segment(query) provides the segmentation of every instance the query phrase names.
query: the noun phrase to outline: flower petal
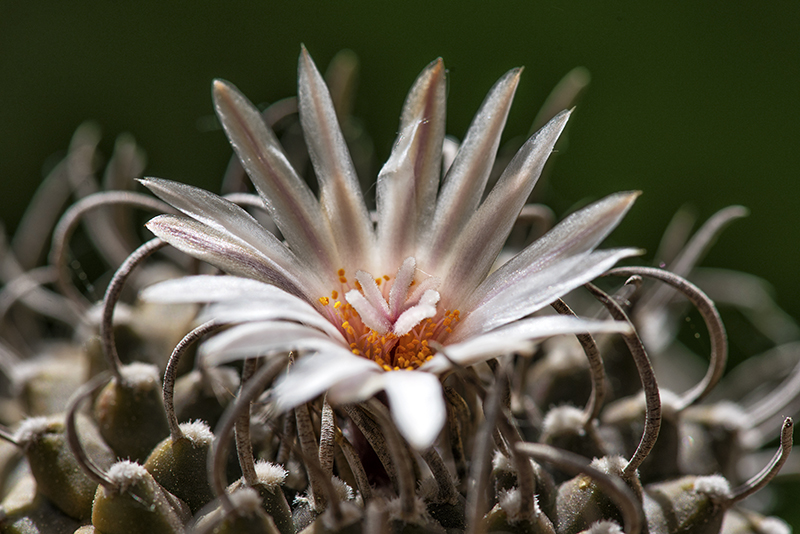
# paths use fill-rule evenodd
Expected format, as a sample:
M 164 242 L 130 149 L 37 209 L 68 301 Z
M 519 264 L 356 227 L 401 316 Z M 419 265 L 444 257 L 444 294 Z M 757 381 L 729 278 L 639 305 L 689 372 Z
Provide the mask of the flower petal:
M 215 80 L 213 84 L 213 96 L 217 114 L 231 143 L 259 193 L 265 201 L 276 224 L 287 241 L 292 251 L 310 265 L 313 270 L 324 273 L 332 273 L 339 268 L 341 262 L 336 251 L 332 234 L 326 219 L 318 216 L 321 210 L 319 203 L 305 182 L 297 175 L 271 129 L 266 125 L 259 112 L 234 86 L 221 80 Z
M 518 68 L 507 72 L 491 89 L 474 119 L 443 182 L 430 229 L 429 238 L 421 243 L 425 248 L 426 263 L 437 264 L 447 253 L 455 240 L 455 235 L 460 231 L 479 204 L 494 162 L 501 137 L 522 70 Z
M 451 340 L 458 341 L 483 333 L 531 314 L 578 287 L 594 279 L 615 265 L 620 259 L 640 254 L 640 249 L 628 249 L 602 250 L 566 258 L 540 271 L 533 272 L 509 285 L 489 299 L 480 303 L 460 321 Z
M 487 300 L 500 291 L 512 286 L 518 281 L 533 272 L 542 270 L 567 257 L 592 250 L 600 244 L 619 223 L 628 211 L 641 192 L 636 191 L 612 194 L 570 215 L 539 239 L 534 242 L 494 272 L 469 296 L 463 307 L 468 310 Z
M 369 269 L 373 266 L 370 256 L 374 248 L 374 232 L 350 155 L 339 125 L 333 103 L 328 88 L 304 46 L 300 56 L 298 72 L 298 106 L 304 137 L 315 172 L 320 185 L 320 204 L 330 223 L 331 230 L 346 270 Z
M 185 184 L 157 178 L 148 177 L 138 180 L 160 198 L 194 219 L 221 232 L 227 233 L 259 251 L 285 270 L 297 274 L 301 279 L 315 277 L 311 272 L 303 268 L 295 255 L 271 233 L 242 208 L 226 199 L 202 189 Z
M 185 253 L 208 263 L 230 274 L 250 278 L 275 285 L 292 294 L 306 297 L 309 301 L 315 297 L 304 292 L 316 286 L 310 283 L 310 279 L 301 279 L 255 248 L 226 232 L 220 231 L 188 218 L 169 215 L 160 215 L 149 221 L 145 226 L 154 234 Z
M 292 299 L 298 299 L 271 285 L 248 278 L 233 276 L 198 275 L 168 280 L 146 287 L 140 294 L 141 299 L 154 302 L 183 303 L 200 303 L 236 300 L 248 297 L 265 298 L 285 296 Z
M 527 199 L 569 117 L 568 111 L 559 114 L 527 141 L 510 163 L 489 195 L 459 235 L 443 267 L 434 271 L 444 280 L 440 291 L 442 295 L 468 295 L 486 276 L 508 235 L 516 218 Z M 450 299 L 443 303 L 448 308 L 458 308 L 461 303 L 456 299 Z
M 383 374 L 383 383 L 389 402 L 392 417 L 399 431 L 412 447 L 420 451 L 424 450 L 432 446 L 442 429 L 446 419 L 446 407 L 440 382 L 436 376 L 425 372 L 413 371 L 392 371 Z
M 632 330 L 628 323 L 617 321 L 601 321 L 565 316 L 544 316 L 526 319 L 481 335 L 476 336 L 459 343 L 449 344 L 445 347 L 446 358 L 439 354 L 420 368 L 429 372 L 442 372 L 451 366 L 447 359 L 461 366 L 469 366 L 507 353 L 529 351 L 533 341 L 557 335 L 585 333 L 627 333 Z
M 439 59 L 430 64 L 418 77 L 407 98 L 402 113 L 399 134 L 391 155 L 379 174 L 377 182 L 377 233 L 383 271 L 394 272 L 404 259 L 414 254 L 417 241 L 432 215 L 441 171 L 441 158 L 444 134 L 446 88 L 444 63 Z
M 279 410 L 284 411 L 295 407 L 311 400 L 338 384 L 347 383 L 354 378 L 362 378 L 366 383 L 370 375 L 379 375 L 383 373 L 382 369 L 373 361 L 352 355 L 333 353 L 322 351 L 320 353 L 309 355 L 298 359 L 287 374 L 283 376 L 273 388 L 272 393 Z M 352 398 L 346 398 L 342 396 L 343 401 L 352 401 Z M 330 399 L 337 402 L 341 399 Z M 377 390 L 373 388 L 372 393 Z
M 201 346 L 199 354 L 205 365 L 214 366 L 245 358 L 271 354 L 293 350 L 322 351 L 332 354 L 347 355 L 354 357 L 350 351 L 321 331 L 311 327 L 283 321 L 264 321 L 247 323 L 232 327 L 212 337 Z
M 346 346 L 347 342 L 339 330 L 328 320 L 306 303 L 298 300 L 280 299 L 258 300 L 249 298 L 209 306 L 198 316 L 197 321 L 201 323 L 212 319 L 222 323 L 232 324 L 237 323 L 277 321 L 291 321 L 315 328 L 325 333 L 333 339 Z M 296 304 L 303 304 L 302 308 Z

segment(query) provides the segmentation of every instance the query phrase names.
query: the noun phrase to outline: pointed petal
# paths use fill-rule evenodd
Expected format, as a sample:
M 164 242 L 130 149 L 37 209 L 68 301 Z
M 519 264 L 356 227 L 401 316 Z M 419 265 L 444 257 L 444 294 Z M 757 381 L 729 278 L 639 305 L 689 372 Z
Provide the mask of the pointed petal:
M 370 374 L 382 374 L 382 369 L 373 361 L 352 355 L 324 352 L 301 357 L 275 386 L 272 393 L 278 407 L 282 411 L 288 410 L 313 399 L 338 384 L 347 382 L 355 377 L 367 380 Z
M 198 303 L 221 302 L 250 298 L 266 299 L 271 298 L 278 299 L 283 297 L 304 302 L 276 287 L 253 279 L 233 276 L 197 275 L 167 280 L 147 287 L 140 294 L 140 299 L 152 302 L 185 303 Z
M 428 239 L 424 241 L 427 261 L 436 264 L 444 257 L 455 240 L 455 236 L 464 226 L 479 204 L 494 162 L 501 137 L 522 70 L 518 68 L 508 72 L 494 85 L 485 99 L 473 121 L 444 180 L 437 203 Z
M 533 341 L 564 334 L 593 333 L 628 333 L 632 330 L 629 324 L 617 321 L 602 321 L 562 316 L 544 316 L 517 321 L 511 325 L 474 337 L 462 342 L 446 345 L 445 351 L 449 359 L 459 365 L 469 366 L 507 353 L 529 351 Z M 442 372 L 452 366 L 446 359 L 437 355 L 420 369 L 430 372 Z
M 464 308 L 470 310 L 503 289 L 513 285 L 518 280 L 527 276 L 533 272 L 543 270 L 554 263 L 570 256 L 590 251 L 598 246 L 620 222 L 641 192 L 633 191 L 612 194 L 570 215 L 549 231 L 491 274 L 465 301 Z
M 441 385 L 438 378 L 432 374 L 416 371 L 393 371 L 384 373 L 383 378 L 384 387 L 388 398 L 392 417 L 399 431 L 412 447 L 420 451 L 424 450 L 432 446 L 442 429 L 446 418 L 446 409 Z
M 205 365 L 215 366 L 245 358 L 295 350 L 302 351 L 322 351 L 333 354 L 355 356 L 340 343 L 333 340 L 326 334 L 312 327 L 283 321 L 266 321 L 264 322 L 255 322 L 234 326 L 214 336 L 201 346 L 199 354 Z
M 259 193 L 265 201 L 276 224 L 287 241 L 292 251 L 309 264 L 311 268 L 323 273 L 332 273 L 340 267 L 340 260 L 336 252 L 332 234 L 326 219 L 319 216 L 321 209 L 319 203 L 303 180 L 295 172 L 271 129 L 266 125 L 257 109 L 232 84 L 216 79 L 213 84 L 213 96 L 217 114 L 230 141 Z
M 174 303 L 213 303 L 202 311 L 197 320 L 201 323 L 213 319 L 223 323 L 263 322 L 273 320 L 295 321 L 321 330 L 333 339 L 345 345 L 345 340 L 338 329 L 306 301 L 276 287 L 253 280 L 234 276 L 221 276 L 200 275 L 167 280 L 145 288 L 139 295 L 142 300 L 151 302 Z
M 213 319 L 219 322 L 230 324 L 253 322 L 283 321 L 295 322 L 318 329 L 326 334 L 332 339 L 346 346 L 347 342 L 340 331 L 330 322 L 307 304 L 298 299 L 264 300 L 256 300 L 252 298 L 208 306 L 198 317 L 197 322 L 202 323 Z M 298 306 L 302 303 L 306 306 Z
M 312 302 L 316 295 L 306 293 L 309 289 L 317 286 L 308 279 L 299 278 L 295 275 L 303 270 L 291 272 L 257 249 L 227 233 L 212 228 L 194 220 L 178 216 L 162 215 L 149 221 L 146 226 L 151 232 L 183 252 L 208 263 L 232 275 L 240 276 L 272 284 L 292 294 L 304 297 Z
M 569 111 L 558 115 L 526 142 L 510 163 L 489 195 L 471 218 L 453 246 L 443 269 L 436 269 L 437 274 L 443 278 L 443 285 L 440 291 L 442 295 L 467 295 L 485 278 L 508 235 L 517 216 L 525 203 L 569 117 Z M 447 308 L 457 308 L 461 303 L 456 300 L 443 303 Z
M 205 225 L 232 236 L 251 246 L 271 259 L 286 270 L 297 273 L 305 271 L 292 252 L 248 213 L 235 203 L 205 190 L 181 183 L 157 178 L 148 177 L 138 180 L 156 195 L 182 212 Z
M 463 319 L 454 330 L 452 341 L 459 341 L 478 334 L 483 333 L 531 314 L 578 287 L 594 279 L 615 265 L 620 259 L 642 253 L 637 249 L 609 249 L 569 257 L 542 270 L 534 272 L 510 285 L 506 286 L 492 298 L 482 302 Z
M 328 88 L 304 46 L 299 59 L 298 107 L 305 140 L 314 169 L 320 185 L 320 204 L 328 219 L 336 246 L 347 270 L 358 268 L 371 268 L 372 263 L 369 258 L 374 246 L 374 236 L 373 229 L 351 158 L 338 122 L 336 112 Z
M 390 157 L 379 174 L 377 183 L 378 241 L 381 247 L 380 254 L 384 269 L 393 272 L 403 259 L 413 254 L 417 241 L 432 215 L 441 171 L 441 158 L 444 135 L 445 113 L 445 71 L 443 63 L 440 59 L 431 63 L 418 77 L 408 96 L 402 113 L 399 134 Z

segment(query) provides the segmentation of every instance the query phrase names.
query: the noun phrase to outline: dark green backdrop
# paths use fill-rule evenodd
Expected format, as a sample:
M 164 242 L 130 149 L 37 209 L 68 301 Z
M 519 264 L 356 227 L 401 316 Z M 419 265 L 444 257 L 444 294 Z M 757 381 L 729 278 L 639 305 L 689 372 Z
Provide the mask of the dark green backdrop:
M 750 207 L 752 216 L 731 226 L 705 262 L 756 273 L 775 283 L 779 303 L 800 318 L 798 268 L 800 253 L 798 174 L 800 167 L 800 4 L 795 0 L 764 2 L 674 2 L 662 8 L 635 1 L 553 2 L 223 2 L 0 1 L 0 218 L 12 229 L 41 176 L 47 157 L 65 148 L 76 125 L 90 117 L 104 127 L 106 154 L 118 132 L 131 131 L 148 152 L 148 174 L 217 188 L 230 153 L 221 131 L 206 127 L 212 114 L 209 86 L 214 76 L 231 80 L 255 102 L 268 102 L 293 93 L 299 43 L 304 43 L 322 68 L 339 48 L 350 47 L 362 59 L 361 79 L 355 112 L 371 131 L 381 160 L 389 153 L 405 92 L 422 66 L 442 55 L 449 70 L 448 132 L 461 137 L 487 89 L 506 69 L 523 64 L 526 68 L 506 132 L 517 135 L 526 132 L 540 103 L 562 75 L 577 64 L 589 68 L 593 81 L 570 125 L 568 150 L 561 154 L 544 198 L 561 214 L 573 204 L 623 189 L 642 189 L 644 194 L 612 240 L 653 249 L 664 226 L 678 207 L 689 202 L 702 219 L 735 202 Z

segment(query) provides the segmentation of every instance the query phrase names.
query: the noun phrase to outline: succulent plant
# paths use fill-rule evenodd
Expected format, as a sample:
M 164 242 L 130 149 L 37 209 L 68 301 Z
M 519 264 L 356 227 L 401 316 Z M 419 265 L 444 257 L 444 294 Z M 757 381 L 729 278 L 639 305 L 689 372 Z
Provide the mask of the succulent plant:
M 80 126 L 65 159 L 45 181 L 12 242 L 3 246 L 0 341 L 4 372 L 0 455 L 2 532 L 148 533 L 298 532 L 761 533 L 790 532 L 788 525 L 745 506 L 782 470 L 792 448 L 792 412 L 798 396 L 798 327 L 779 310 L 757 279 L 739 273 L 703 271 L 696 266 L 721 229 L 746 212 L 736 205 L 715 215 L 692 236 L 680 219 L 667 230 L 656 268 L 636 264 L 637 248 L 597 249 L 622 219 L 639 192 L 615 193 L 579 210 L 551 228 L 551 210 L 527 201 L 571 113 L 557 112 L 507 161 L 494 159 L 521 70 L 511 70 L 493 86 L 462 143 L 444 136 L 445 70 L 441 59 L 431 63 L 416 80 L 403 109 L 397 143 L 377 179 L 375 204 L 363 193 L 357 172 L 370 166 L 362 132 L 355 136 L 348 105 L 356 63 L 351 54 L 337 55 L 325 81 L 305 49 L 300 54 L 298 95 L 260 111 L 228 82 L 213 82 L 217 115 L 237 154 L 223 181 L 224 196 L 155 177 L 139 179 L 155 196 L 133 190 L 144 168 L 143 154 L 130 137 L 120 137 L 101 186 L 95 178 L 96 128 Z M 714 301 L 751 313 L 753 328 L 777 346 L 744 372 L 725 374 L 728 337 Z M 676 335 L 690 305 L 706 326 L 710 354 L 704 372 Z M 557 100 L 571 103 L 589 79 L 578 70 L 558 89 Z M 140 210 L 160 213 L 145 225 L 156 237 L 140 240 Z M 761 449 L 777 438 L 777 451 L 769 461 Z M 58 221 L 51 215 L 75 197 Z M 47 262 L 40 258 L 49 239 L 53 242 Z M 259 194 L 249 193 L 245 173 Z

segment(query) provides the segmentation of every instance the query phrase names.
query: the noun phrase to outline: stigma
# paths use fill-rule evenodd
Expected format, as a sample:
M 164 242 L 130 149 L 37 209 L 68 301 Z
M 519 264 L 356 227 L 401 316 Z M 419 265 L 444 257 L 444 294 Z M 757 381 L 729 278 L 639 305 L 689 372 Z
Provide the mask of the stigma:
M 354 354 L 373 360 L 387 371 L 416 369 L 433 357 L 434 351 L 428 344 L 432 341 L 440 341 L 449 334 L 459 318 L 459 310 L 441 310 L 437 308 L 440 298 L 437 288 L 440 282 L 438 278 L 425 276 L 418 280 L 415 257 L 408 257 L 402 264 L 393 278 L 387 274 L 377 278 L 365 271 L 357 271 L 353 281 L 349 281 L 343 268 L 336 273 L 340 290 L 333 290 L 330 295 L 319 298 L 323 313 L 343 334 Z

